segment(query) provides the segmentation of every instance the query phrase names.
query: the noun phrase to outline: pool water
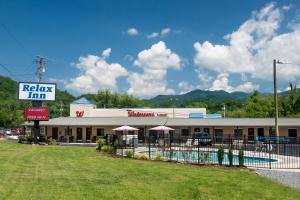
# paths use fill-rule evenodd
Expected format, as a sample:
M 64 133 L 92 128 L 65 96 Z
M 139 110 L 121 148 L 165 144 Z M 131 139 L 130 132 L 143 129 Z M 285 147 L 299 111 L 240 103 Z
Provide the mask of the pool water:
M 175 161 L 193 161 L 197 162 L 199 158 L 200 163 L 201 162 L 207 162 L 218 163 L 217 152 L 200 152 L 198 158 L 198 151 L 173 151 L 172 154 L 171 159 Z M 244 163 L 245 165 L 250 164 L 257 164 L 262 163 L 277 162 L 277 160 L 273 159 L 258 157 L 244 156 Z M 161 157 L 170 158 L 170 154 L 169 151 L 162 151 L 159 153 L 163 156 Z M 224 154 L 223 164 L 229 164 L 228 156 L 226 152 Z M 238 164 L 238 155 L 233 155 L 233 163 L 234 165 Z M 152 151 L 150 155 L 151 155 L 151 158 L 154 158 L 157 153 L 156 151 Z

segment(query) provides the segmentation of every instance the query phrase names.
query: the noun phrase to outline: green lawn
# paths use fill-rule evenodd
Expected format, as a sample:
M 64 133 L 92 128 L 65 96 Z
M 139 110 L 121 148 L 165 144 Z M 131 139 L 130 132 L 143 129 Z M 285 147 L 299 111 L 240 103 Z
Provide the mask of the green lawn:
M 94 148 L 49 146 L 36 146 L 16 144 L 0 142 L 0 199 L 11 199 L 15 200 L 20 199 L 35 199 L 39 200 L 56 199 L 64 199 L 68 200 L 73 199 L 127 199 L 131 200 L 136 199 L 158 199 L 162 200 L 171 199 L 244 199 L 299 199 L 300 192 L 283 186 L 274 182 L 265 179 L 245 170 L 224 169 L 212 168 L 200 168 L 196 166 L 149 161 L 144 161 L 114 158 L 108 157 L 95 152 Z

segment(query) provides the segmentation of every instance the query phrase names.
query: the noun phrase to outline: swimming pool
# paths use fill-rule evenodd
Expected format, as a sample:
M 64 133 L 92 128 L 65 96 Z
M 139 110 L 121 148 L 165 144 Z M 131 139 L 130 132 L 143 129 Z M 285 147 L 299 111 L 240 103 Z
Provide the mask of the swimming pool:
M 174 161 L 184 161 L 199 162 L 203 162 L 218 163 L 217 152 L 208 152 L 200 151 L 198 157 L 198 151 L 192 150 L 194 151 L 183 151 L 173 150 L 171 157 L 169 151 L 159 151 L 162 157 L 167 158 L 165 159 L 170 159 Z M 273 163 L 278 161 L 275 159 L 266 158 L 260 157 L 244 156 L 244 163 L 245 165 L 256 164 L 260 164 L 272 162 Z M 224 154 L 223 164 L 229 164 L 228 156 L 226 152 Z M 233 164 L 236 165 L 238 164 L 238 155 L 233 155 Z M 155 157 L 158 151 L 151 151 L 151 158 Z

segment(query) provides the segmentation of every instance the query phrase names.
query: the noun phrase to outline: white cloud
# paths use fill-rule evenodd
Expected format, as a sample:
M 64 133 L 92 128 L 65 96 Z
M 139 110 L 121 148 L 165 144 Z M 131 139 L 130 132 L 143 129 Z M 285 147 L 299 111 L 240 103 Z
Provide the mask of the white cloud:
M 102 53 L 102 57 L 105 58 L 109 57 L 111 52 L 111 48 L 109 48 L 105 49 Z
M 154 32 L 148 35 L 147 36 L 148 39 L 152 39 L 157 37 L 160 35 L 158 34 L 160 33 Z
M 73 78 L 65 85 L 66 89 L 71 90 L 80 94 L 87 93 L 95 93 L 99 90 L 106 90 L 104 89 L 113 90 L 117 90 L 117 79 L 123 76 L 127 76 L 127 70 L 118 63 L 108 63 L 102 58 L 98 56 L 92 55 L 87 55 L 89 56 L 79 58 L 79 63 L 75 64 L 75 67 L 79 69 L 81 74 L 77 77 Z M 101 55 L 109 56 L 111 50 L 106 49 Z
M 137 29 L 135 28 L 129 28 L 127 31 L 128 34 L 134 36 L 138 35 L 139 33 Z
M 227 73 L 221 73 L 216 77 L 218 78 L 214 80 L 210 89 L 208 89 L 213 91 L 218 90 L 223 90 L 229 92 L 241 91 L 246 92 L 251 92 L 259 89 L 259 86 L 254 84 L 251 82 L 245 82 L 235 87 L 230 85 L 229 82 L 229 74 Z
M 126 56 L 125 54 L 124 60 L 131 61 L 135 60 L 133 59 L 135 58 L 131 55 L 127 54 Z
M 177 70 L 181 68 L 181 60 L 179 56 L 171 51 L 171 50 L 167 48 L 164 42 L 161 41 L 151 46 L 151 48 L 142 51 L 138 54 L 138 58 L 134 61 L 134 65 L 135 65 L 143 69 L 143 73 L 133 73 L 129 74 L 128 80 L 130 87 L 127 92 L 130 94 L 140 97 L 147 98 L 152 97 L 156 95 L 163 94 L 174 94 L 174 90 L 167 87 L 167 82 L 165 79 L 168 69 L 175 69 Z
M 197 69 L 194 71 L 198 74 L 198 78 L 200 82 L 200 83 L 198 87 L 201 89 L 206 89 L 210 86 L 211 82 L 213 79 L 214 78 L 207 73 L 208 72 L 201 71 L 198 69 Z
M 194 46 L 196 53 L 194 61 L 200 70 L 206 69 L 220 73 L 243 73 L 245 77 L 249 74 L 252 78 L 272 80 L 272 59 L 279 59 L 295 63 L 300 63 L 300 28 L 299 24 L 293 28 L 290 32 L 279 34 L 278 33 L 283 16 L 283 12 L 289 8 L 287 7 L 276 7 L 275 3 L 270 3 L 260 10 L 253 12 L 252 17 L 246 21 L 235 31 L 223 37 L 228 41 L 228 45 L 214 44 L 208 41 L 202 43 L 196 42 Z M 300 75 L 300 67 L 295 65 L 284 65 L 278 66 L 278 75 L 280 79 L 287 80 L 293 80 Z
M 196 89 L 197 87 L 191 84 L 186 81 L 182 81 L 178 83 L 178 87 L 180 90 L 180 94 L 184 94 Z
M 59 79 L 53 78 L 50 77 L 48 80 L 49 82 L 54 83 L 58 83 L 67 84 L 67 81 L 63 79 Z
M 147 36 L 148 39 L 152 39 L 160 37 L 163 37 L 169 34 L 170 32 L 171 34 L 172 29 L 170 28 L 165 28 L 163 29 L 159 32 L 154 32 L 148 35 Z
M 171 29 L 169 28 L 165 28 L 163 29 L 162 29 L 160 33 L 162 36 L 165 35 L 169 34 L 171 31 Z

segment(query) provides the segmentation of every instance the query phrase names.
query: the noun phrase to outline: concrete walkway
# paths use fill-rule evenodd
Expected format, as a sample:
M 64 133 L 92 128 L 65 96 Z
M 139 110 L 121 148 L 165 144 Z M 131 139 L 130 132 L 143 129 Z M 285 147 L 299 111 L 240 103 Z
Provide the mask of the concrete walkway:
M 274 180 L 283 184 L 290 187 L 300 190 L 300 169 L 256 169 L 255 171 L 260 175 L 267 178 Z

